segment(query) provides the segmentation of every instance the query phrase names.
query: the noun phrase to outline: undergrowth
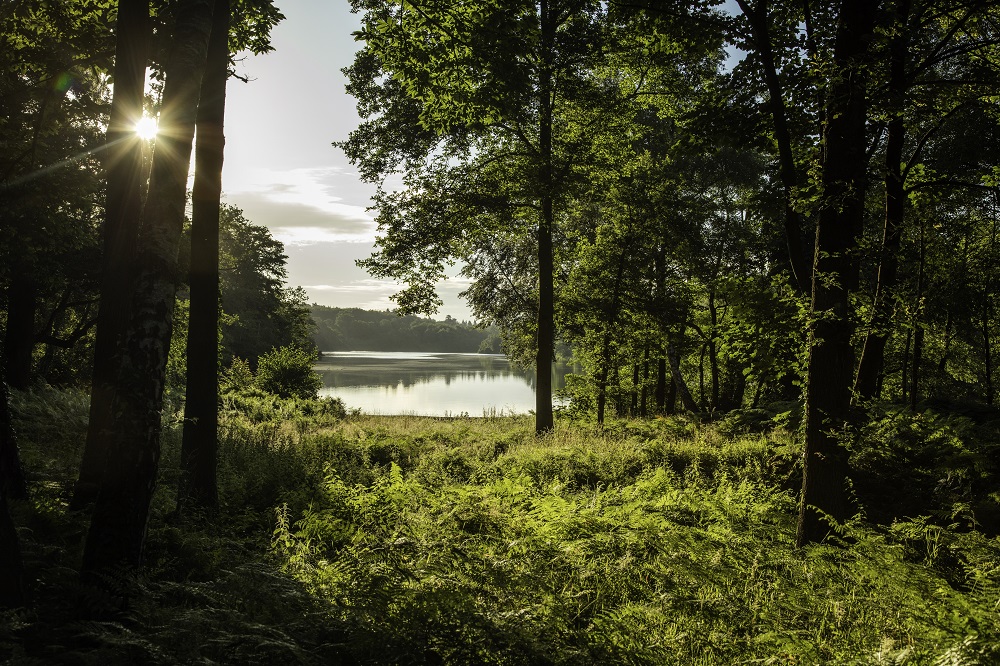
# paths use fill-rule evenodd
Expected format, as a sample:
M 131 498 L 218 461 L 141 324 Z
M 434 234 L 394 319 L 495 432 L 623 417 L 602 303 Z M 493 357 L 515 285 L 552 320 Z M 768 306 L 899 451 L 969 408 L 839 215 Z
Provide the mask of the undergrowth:
M 801 453 L 783 418 L 760 411 L 713 424 L 678 418 L 613 422 L 601 429 L 586 421 L 561 419 L 552 433 L 536 439 L 530 417 L 455 418 L 373 417 L 348 412 L 335 400 L 278 399 L 258 392 L 226 394 L 220 438 L 220 510 L 216 515 L 173 516 L 179 428 L 175 418 L 165 418 L 163 462 L 148 542 L 148 569 L 141 578 L 121 581 L 131 592 L 127 608 L 76 581 L 88 517 L 65 511 L 86 424 L 86 395 L 48 390 L 16 396 L 15 411 L 33 498 L 14 507 L 32 584 L 31 608 L 0 614 L 0 658 L 14 663 L 513 664 L 1000 664 L 1000 543 L 991 522 L 997 499 L 996 432 L 962 417 L 883 410 L 861 430 L 851 449 L 859 514 L 833 541 L 801 550 L 792 548 Z

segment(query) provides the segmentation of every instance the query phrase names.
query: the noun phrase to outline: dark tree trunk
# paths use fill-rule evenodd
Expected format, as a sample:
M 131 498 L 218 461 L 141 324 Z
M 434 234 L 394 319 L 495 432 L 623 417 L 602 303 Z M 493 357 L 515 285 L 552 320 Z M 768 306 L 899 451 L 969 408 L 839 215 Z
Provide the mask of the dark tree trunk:
M 679 353 L 672 343 L 668 343 L 667 348 L 667 356 L 673 380 L 673 384 L 678 394 L 685 409 L 691 412 L 698 412 L 699 408 L 692 395 L 680 371 Z M 672 405 L 674 402 L 668 399 L 668 404 Z
M 648 344 L 644 347 L 642 369 L 642 381 L 640 394 L 639 415 L 644 418 L 648 416 L 648 402 L 649 370 L 650 366 L 649 361 L 649 347 Z
M 654 397 L 656 412 L 661 414 L 665 413 L 667 398 L 667 362 L 665 357 L 661 348 L 656 359 L 656 368 L 657 376 Z
M 38 286 L 28 267 L 18 269 L 8 288 L 8 298 L 7 321 L 4 341 L 3 360 L 6 369 L 9 386 L 21 390 L 25 389 L 30 385 L 32 364 L 35 341 L 35 319 L 37 307 Z
M 664 406 L 664 414 L 676 414 L 676 405 L 678 394 L 679 393 L 677 383 L 672 375 L 669 381 L 667 383 L 667 393 Z M 664 360 L 665 365 L 668 363 L 666 357 Z M 682 377 L 680 381 L 684 381 Z
M 885 197 L 884 226 L 879 265 L 871 315 L 855 380 L 854 390 L 858 401 L 863 402 L 877 398 L 878 379 L 883 367 L 885 349 L 890 331 L 892 305 L 889 297 L 897 282 L 899 248 L 905 217 L 906 193 L 904 187 L 905 178 L 902 165 L 906 130 L 904 121 L 905 99 L 908 86 L 906 68 L 909 46 L 909 32 L 907 28 L 912 0 L 897 0 L 894 20 L 896 31 L 890 45 L 889 89 L 890 101 L 890 120 L 888 124 L 884 175 Z
M 604 422 L 607 394 L 608 374 L 612 359 L 611 346 L 614 328 L 619 312 L 620 295 L 627 255 L 626 244 L 623 244 L 618 263 L 615 282 L 612 297 L 611 307 L 602 342 L 601 363 L 598 380 L 597 413 L 597 424 L 602 426 Z
M 718 312 L 715 302 L 715 296 L 714 289 L 709 292 L 708 306 L 709 306 L 711 328 L 708 343 L 708 349 L 710 369 L 711 391 L 711 398 L 710 411 L 715 412 L 719 407 L 720 389 L 719 384 L 720 378 L 718 356 L 716 341 L 718 318 Z
M 9 393 L 2 366 L 0 364 L 0 492 L 9 498 L 18 499 L 27 499 L 27 486 L 20 460 L 12 418 Z
M 865 69 L 872 39 L 877 6 L 869 0 L 843 0 L 840 7 L 834 53 L 835 72 L 829 84 L 821 166 L 825 201 L 818 218 L 813 274 L 811 310 L 815 321 L 811 332 L 805 410 L 805 441 L 803 483 L 796 542 L 798 546 L 822 540 L 831 530 L 828 518 L 840 523 L 849 513 L 846 490 L 847 454 L 839 439 L 849 420 L 854 366 L 850 294 L 858 284 L 858 263 L 855 252 L 862 229 L 867 158 L 865 128 L 867 107 Z
M 923 348 L 924 334 L 924 329 L 922 321 L 923 311 L 923 297 L 925 285 L 926 239 L 926 224 L 922 219 L 920 227 L 920 246 L 918 264 L 918 271 L 916 291 L 916 304 L 913 317 L 913 353 L 911 371 L 911 384 L 909 394 L 910 407 L 915 410 L 919 400 L 919 387 Z
M 993 371 L 990 326 L 990 295 L 988 292 L 983 294 L 983 299 L 981 321 L 981 330 L 984 347 L 984 367 L 985 389 L 985 398 L 987 405 L 994 405 L 994 397 Z
M 704 363 L 708 344 L 707 342 L 702 345 L 699 356 L 699 402 L 701 411 L 707 411 L 706 406 L 706 397 L 705 376 Z
M 637 362 L 632 365 L 633 372 L 632 381 L 632 386 L 630 396 L 630 403 L 629 416 L 635 416 L 638 412 L 638 400 L 639 394 L 638 389 L 640 378 L 640 364 Z
M 160 414 L 178 278 L 177 258 L 185 207 L 185 190 L 201 83 L 212 24 L 212 3 L 208 0 L 188 0 L 179 4 L 163 95 L 162 126 L 172 128 L 158 137 L 138 248 L 130 321 L 126 333 L 121 372 L 113 403 L 115 429 L 111 449 L 82 559 L 84 575 L 101 582 L 100 572 L 141 566 L 147 525 L 160 454 Z
M 912 329 L 908 329 L 905 341 L 902 360 L 901 377 L 901 402 L 907 402 L 909 374 L 908 376 L 910 351 L 913 334 Z
M 555 45 L 555 18 L 547 0 L 542 0 L 540 9 L 542 62 L 539 78 L 540 110 L 540 155 L 542 162 L 542 180 L 541 215 L 538 228 L 539 299 L 538 306 L 536 371 L 536 407 L 535 430 L 538 435 L 552 430 L 554 424 L 552 402 L 552 384 L 551 369 L 554 346 L 554 271 L 552 237 L 554 221 L 553 207 L 552 122 L 552 58 Z
M 144 87 L 150 37 L 149 0 L 120 0 L 118 10 L 113 96 L 107 138 L 107 198 L 103 234 L 102 276 L 95 344 L 88 432 L 79 475 L 70 507 L 80 509 L 96 500 L 109 450 L 113 423 L 111 405 L 120 362 L 119 356 L 127 324 L 132 293 L 130 272 L 134 261 L 141 214 L 142 142 L 134 130 L 135 122 L 142 116 Z
M 764 0 L 760 0 L 755 7 L 750 6 L 748 0 L 736 0 L 751 26 L 753 47 L 762 70 L 768 91 L 768 103 L 778 154 L 779 176 L 781 180 L 784 198 L 784 230 L 789 262 L 794 285 L 800 294 L 807 294 L 809 286 L 810 269 L 802 238 L 803 222 L 802 217 L 794 208 L 794 191 L 799 182 L 791 145 L 791 134 L 788 123 L 783 90 L 778 74 L 768 21 L 768 3 Z
M 949 356 L 953 331 L 953 319 L 950 307 L 947 311 L 944 335 L 942 354 L 938 364 L 938 372 L 944 375 L 947 371 L 947 364 Z
M 180 510 L 186 505 L 213 508 L 218 506 L 217 475 L 218 388 L 219 264 L 219 222 L 225 137 L 223 133 L 229 57 L 228 43 L 230 11 L 229 0 L 215 0 L 212 31 L 198 109 L 191 234 L 192 238 L 190 276 L 190 314 L 187 345 L 187 380 L 178 504 Z
M 0 365 L 0 608 L 16 608 L 24 605 L 26 600 L 22 560 L 17 532 L 10 515 L 7 501 L 8 497 L 24 498 L 27 494 L 24 478 L 21 469 L 9 405 L 9 396 L 2 365 Z

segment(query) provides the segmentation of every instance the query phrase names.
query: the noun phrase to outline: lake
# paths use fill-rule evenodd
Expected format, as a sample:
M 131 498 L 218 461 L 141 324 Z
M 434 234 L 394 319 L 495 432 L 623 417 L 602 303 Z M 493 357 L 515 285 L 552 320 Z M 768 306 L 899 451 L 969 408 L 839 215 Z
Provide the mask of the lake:
M 408 414 L 432 416 L 444 416 L 525 413 L 535 408 L 535 373 L 514 368 L 505 355 L 447 353 L 350 351 L 346 352 L 324 352 L 315 367 L 325 383 L 319 395 L 340 397 L 348 408 L 360 408 L 364 413 L 388 415 Z M 557 366 L 553 379 L 554 388 L 562 387 L 567 368 Z

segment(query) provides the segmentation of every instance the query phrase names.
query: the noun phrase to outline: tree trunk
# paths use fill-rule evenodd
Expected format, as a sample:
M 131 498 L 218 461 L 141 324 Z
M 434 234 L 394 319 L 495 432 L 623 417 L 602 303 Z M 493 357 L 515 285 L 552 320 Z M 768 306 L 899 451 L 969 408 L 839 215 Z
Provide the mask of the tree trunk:
M 8 288 L 8 309 L 3 351 L 3 361 L 6 369 L 9 386 L 19 390 L 24 390 L 30 385 L 32 364 L 35 341 L 35 318 L 37 307 L 37 298 L 38 286 L 31 273 L 30 267 L 20 266 L 16 272 Z
M 990 306 L 989 302 L 990 296 L 988 292 L 983 294 L 983 300 L 981 322 L 981 329 L 984 347 L 984 362 L 985 396 L 986 404 L 992 406 L 994 403 L 993 369 L 991 347 L 990 322 Z
M 764 0 L 759 1 L 756 8 L 750 6 L 747 0 L 736 0 L 751 26 L 753 46 L 763 73 L 768 92 L 768 108 L 771 115 L 775 141 L 778 152 L 778 164 L 784 199 L 784 231 L 793 284 L 801 295 L 806 295 L 809 285 L 809 267 L 802 237 L 803 222 L 802 217 L 794 208 L 794 190 L 799 185 L 797 171 L 791 146 L 791 134 L 788 124 L 782 86 L 778 75 L 768 22 L 768 6 Z
M 536 372 L 537 376 L 535 434 L 542 434 L 551 430 L 554 425 L 552 402 L 552 384 L 551 369 L 554 346 L 554 274 L 552 236 L 554 222 L 553 205 L 552 132 L 552 58 L 555 45 L 554 13 L 547 0 L 542 0 L 540 9 L 542 64 L 539 76 L 540 112 L 540 155 L 542 162 L 542 178 L 541 215 L 538 228 L 539 299 L 538 306 Z
M 909 376 L 908 378 L 909 358 L 913 332 L 911 327 L 907 332 L 903 353 L 901 373 L 901 402 L 905 403 L 907 401 Z
M 871 317 L 855 379 L 854 392 L 859 403 L 877 398 L 878 379 L 884 363 L 884 353 L 890 331 L 892 305 L 889 297 L 897 282 L 899 248 L 905 217 L 906 196 L 902 163 L 906 131 L 904 120 L 905 101 L 907 86 L 906 64 L 909 46 L 909 33 L 907 29 L 911 0 L 897 0 L 895 23 L 896 31 L 890 45 L 890 60 L 889 83 L 890 109 L 885 160 L 885 203 L 883 236 Z
M 813 272 L 811 309 L 815 323 L 811 331 L 805 409 L 805 441 L 803 483 L 796 542 L 800 546 L 823 539 L 832 529 L 828 519 L 839 522 L 847 517 L 849 508 L 845 488 L 847 473 L 847 453 L 838 438 L 843 434 L 849 419 L 854 368 L 850 295 L 858 283 L 857 243 L 862 230 L 867 159 L 865 128 L 867 108 L 865 71 L 872 39 L 877 6 L 868 0 L 843 0 L 840 7 L 834 53 L 834 78 L 829 82 L 821 167 L 825 201 L 818 218 Z
M 925 285 L 926 237 L 926 224 L 922 219 L 920 227 L 918 270 L 916 293 L 916 305 L 913 317 L 913 357 L 911 369 L 911 383 L 909 395 L 910 408 L 916 410 L 919 398 L 919 384 L 923 350 L 924 330 L 922 322 L 923 308 L 923 297 Z
M 113 402 L 115 428 L 111 450 L 86 543 L 83 560 L 83 574 L 100 583 L 100 571 L 119 572 L 121 567 L 130 568 L 141 566 L 151 497 L 154 489 L 160 453 L 160 414 L 178 278 L 177 256 L 184 217 L 185 193 L 200 88 L 212 24 L 212 2 L 208 0 L 187 0 L 179 5 L 163 94 L 163 111 L 139 243 L 130 320 L 126 335 L 120 375 Z
M 656 412 L 660 414 L 665 414 L 667 393 L 667 363 L 661 347 L 656 360 L 656 369 L 657 375 L 656 384 L 654 392 L 654 400 Z
M 712 412 L 716 411 L 719 407 L 720 389 L 719 384 L 720 378 L 717 346 L 716 341 L 718 318 L 718 312 L 715 303 L 715 294 L 714 289 L 709 292 L 708 306 L 710 313 L 710 321 L 711 325 L 708 343 L 708 348 L 710 371 L 711 390 L 710 399 L 711 399 L 710 410 Z
M 8 390 L 2 367 L 0 365 L 0 608 L 16 608 L 24 605 L 26 600 L 22 561 L 17 533 L 9 512 L 7 501 L 8 497 L 25 498 L 27 494 L 18 454 L 17 445 L 10 412 Z
M 103 234 L 102 276 L 94 354 L 88 432 L 79 475 L 70 505 L 70 509 L 79 509 L 96 500 L 110 446 L 113 423 L 111 406 L 120 363 L 119 356 L 127 325 L 132 292 L 130 271 L 134 261 L 141 214 L 142 160 L 142 142 L 134 130 L 135 123 L 142 116 L 144 87 L 150 37 L 149 0 L 120 0 L 118 10 L 113 96 L 106 145 L 107 198 Z
M 673 379 L 673 383 L 685 409 L 691 412 L 699 412 L 698 406 L 690 392 L 684 379 L 680 371 L 679 357 L 679 353 L 672 343 L 668 343 L 667 348 L 667 357 Z M 672 405 L 672 400 L 667 402 Z
M 27 486 L 20 460 L 10 407 L 8 386 L 6 382 L 2 366 L 0 366 L 0 494 L 15 499 L 27 499 Z
M 228 43 L 230 12 L 229 0 L 215 0 L 212 31 L 198 109 L 191 234 L 190 311 L 187 346 L 186 400 L 181 457 L 181 475 L 178 492 L 178 509 L 188 504 L 214 509 L 218 504 L 217 479 L 217 452 L 219 367 L 218 348 L 219 313 L 219 222 L 225 137 L 223 133 L 229 57 Z
M 639 413 L 640 417 L 644 418 L 648 416 L 648 402 L 649 370 L 650 366 L 649 361 L 649 346 L 647 342 L 644 348 L 643 354 L 642 375 L 642 380 L 640 396 Z
M 613 331 L 619 311 L 620 294 L 623 278 L 627 255 L 626 245 L 622 243 L 622 250 L 620 254 L 612 297 L 611 309 L 606 326 L 604 337 L 602 341 L 601 364 L 598 381 L 597 414 L 597 424 L 602 426 L 604 422 L 607 392 L 608 374 L 611 361 L 611 344 Z

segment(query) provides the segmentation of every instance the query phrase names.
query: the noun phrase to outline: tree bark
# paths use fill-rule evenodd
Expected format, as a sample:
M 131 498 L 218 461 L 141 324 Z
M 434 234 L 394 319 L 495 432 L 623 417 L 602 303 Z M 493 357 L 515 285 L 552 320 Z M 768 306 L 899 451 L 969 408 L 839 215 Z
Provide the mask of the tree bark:
M 80 509 L 96 500 L 110 445 L 113 424 L 111 407 L 120 361 L 119 356 L 127 325 L 131 295 L 131 270 L 135 257 L 141 213 L 142 162 L 142 141 L 134 131 L 135 123 L 142 117 L 144 87 L 150 37 L 149 0 L 120 0 L 118 10 L 113 96 L 106 145 L 107 197 L 103 232 L 102 276 L 94 354 L 88 431 L 79 475 L 70 505 L 70 509 Z
M 178 492 L 178 507 L 181 511 L 187 505 L 213 509 L 218 505 L 217 477 L 219 361 L 218 353 L 219 307 L 219 224 L 225 139 L 224 132 L 225 99 L 229 60 L 229 42 L 230 0 L 215 0 L 212 29 L 198 110 L 191 235 L 192 239 L 190 274 L 190 313 L 187 346 L 186 400 L 181 455 L 181 475 Z
M 21 468 L 9 405 L 9 396 L 2 365 L 0 367 L 0 608 L 16 608 L 24 605 L 26 600 L 22 560 L 17 533 L 8 508 L 8 497 L 25 498 L 27 495 L 25 481 Z
M 916 304 L 913 317 L 913 357 L 911 371 L 911 383 L 909 397 L 911 409 L 916 410 L 919 398 L 919 385 L 923 351 L 924 329 L 922 322 L 923 308 L 923 297 L 925 286 L 926 247 L 926 224 L 922 219 L 920 226 L 918 272 L 916 290 Z
M 119 380 L 113 402 L 115 428 L 110 454 L 84 550 L 83 575 L 100 583 L 104 577 L 99 573 L 139 567 L 142 563 L 147 523 L 160 455 L 160 416 L 178 280 L 177 257 L 184 216 L 186 180 L 190 161 L 200 87 L 212 25 L 212 2 L 208 0 L 187 0 L 179 4 L 163 95 L 163 110 L 139 242 L 130 319 L 126 334 Z
M 715 303 L 715 293 L 713 288 L 709 292 L 708 304 L 710 315 L 710 331 L 709 338 L 707 342 L 708 348 L 710 371 L 710 411 L 714 412 L 719 408 L 720 392 L 719 388 L 720 377 L 717 346 L 716 341 L 718 321 L 718 312 Z
M 906 131 L 904 120 L 905 98 L 908 85 L 906 70 L 909 46 L 909 32 L 907 28 L 912 0 L 899 0 L 896 4 L 895 32 L 890 45 L 890 67 L 889 76 L 890 120 L 888 124 L 884 176 L 885 196 L 884 227 L 876 285 L 872 306 L 872 313 L 858 366 L 854 387 L 857 401 L 862 402 L 877 398 L 878 379 L 883 367 L 885 348 L 888 341 L 892 310 L 890 296 L 897 282 L 899 248 L 905 217 L 906 194 L 904 189 L 903 154 Z
M 555 18 L 547 0 L 542 0 L 540 8 L 542 64 L 539 76 L 540 114 L 540 138 L 539 145 L 542 173 L 541 214 L 538 229 L 538 252 L 539 288 L 536 365 L 536 410 L 535 426 L 536 434 L 542 434 L 551 430 L 554 425 L 552 401 L 552 383 L 551 370 L 554 347 L 554 267 L 552 237 L 554 221 L 553 207 L 552 122 L 552 52 L 555 47 Z
M 679 353 L 676 348 L 672 343 L 668 343 L 667 348 L 667 357 L 671 372 L 674 385 L 685 409 L 691 412 L 698 412 L 699 408 L 690 391 L 680 371 Z
M 849 510 L 846 491 L 847 454 L 839 439 L 848 424 L 854 367 L 850 294 L 857 288 L 859 267 L 856 252 L 863 221 L 866 165 L 866 66 L 873 34 L 877 6 L 869 0 L 843 0 L 840 7 L 834 53 L 834 77 L 829 83 L 821 162 L 824 203 L 818 218 L 813 269 L 811 311 L 815 322 L 811 331 L 805 409 L 805 441 L 803 483 L 796 541 L 798 546 L 824 539 L 831 529 L 828 518 L 838 523 L 847 517 Z
M 29 267 L 22 265 L 17 270 L 7 290 L 8 296 L 7 318 L 3 351 L 3 361 L 6 369 L 9 386 L 19 390 L 25 390 L 30 385 L 32 364 L 35 341 L 35 321 L 38 287 Z
M 8 385 L 5 380 L 5 373 L 0 365 L 0 492 L 6 496 L 15 499 L 27 499 L 27 486 L 20 460 L 15 432 L 13 426 Z

